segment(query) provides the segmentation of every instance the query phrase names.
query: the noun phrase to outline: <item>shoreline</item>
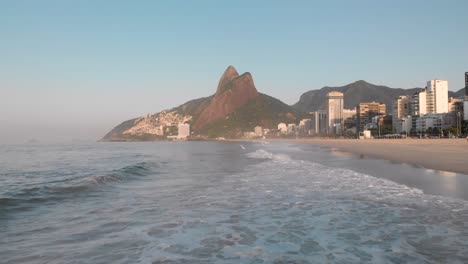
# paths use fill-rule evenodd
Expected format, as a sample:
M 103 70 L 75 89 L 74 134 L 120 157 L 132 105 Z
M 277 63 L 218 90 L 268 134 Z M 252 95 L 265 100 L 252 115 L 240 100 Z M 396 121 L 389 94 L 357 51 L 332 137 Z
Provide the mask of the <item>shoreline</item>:
M 452 172 L 468 175 L 468 143 L 466 139 L 369 139 L 363 140 L 351 139 L 299 138 L 301 139 L 279 139 L 253 140 L 254 141 L 289 142 L 313 144 L 325 147 L 335 148 L 340 151 L 347 152 L 359 155 L 363 155 L 374 158 L 415 165 L 434 170 Z

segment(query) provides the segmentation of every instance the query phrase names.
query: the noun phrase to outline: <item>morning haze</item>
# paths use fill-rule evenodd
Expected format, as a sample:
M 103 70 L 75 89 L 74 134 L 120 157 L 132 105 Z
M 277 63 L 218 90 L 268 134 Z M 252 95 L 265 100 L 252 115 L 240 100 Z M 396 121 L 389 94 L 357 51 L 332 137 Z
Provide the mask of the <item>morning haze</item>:
M 363 0 L 297 1 L 263 0 L 249 1 L 189 0 L 91 1 L 27 0 L 0 0 L 0 262 L 29 264 L 94 263 L 132 264 L 335 263 L 468 263 L 468 39 L 466 17 L 468 1 L 401 0 L 389 1 Z
M 325 86 L 340 86 L 359 80 L 365 80 L 371 83 L 403 88 L 425 87 L 425 80 L 440 78 L 449 80 L 449 90 L 456 91 L 464 87 L 462 73 L 466 70 L 468 38 L 465 21 L 468 5 L 466 1 L 327 1 L 322 2 L 296 1 L 292 4 L 279 1 L 244 1 L 230 2 L 208 1 L 141 1 L 135 4 L 118 1 L 101 1 L 94 3 L 83 1 L 0 1 L 0 124 L 0 143 L 21 143 L 33 139 L 44 142 L 81 140 L 96 141 L 119 122 L 179 105 L 189 100 L 211 95 L 224 69 L 229 65 L 252 72 L 257 89 L 290 104 L 296 103 L 302 93 Z

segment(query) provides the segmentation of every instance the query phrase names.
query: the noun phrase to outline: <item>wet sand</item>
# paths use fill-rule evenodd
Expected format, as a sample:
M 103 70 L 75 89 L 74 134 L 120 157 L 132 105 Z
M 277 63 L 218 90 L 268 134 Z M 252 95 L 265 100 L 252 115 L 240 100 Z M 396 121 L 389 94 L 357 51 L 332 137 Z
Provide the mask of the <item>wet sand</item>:
M 316 144 L 325 147 L 337 148 L 342 151 L 349 152 L 356 154 L 399 162 L 417 165 L 430 169 L 442 171 L 454 172 L 468 175 L 468 143 L 466 139 L 371 139 L 367 140 L 347 139 L 328 139 L 314 138 L 312 139 L 291 139 L 286 141 Z M 276 140 L 267 139 L 271 142 Z M 278 141 L 283 141 L 283 139 L 278 139 Z

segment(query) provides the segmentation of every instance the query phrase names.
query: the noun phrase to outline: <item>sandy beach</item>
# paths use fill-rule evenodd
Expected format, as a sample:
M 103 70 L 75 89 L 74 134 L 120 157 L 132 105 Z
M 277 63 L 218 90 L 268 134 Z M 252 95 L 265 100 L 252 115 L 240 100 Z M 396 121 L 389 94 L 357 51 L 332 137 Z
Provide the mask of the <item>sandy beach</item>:
M 286 141 L 297 142 L 302 142 L 319 145 L 325 147 L 337 148 L 339 150 L 356 154 L 361 155 L 404 163 L 418 165 L 430 169 L 460 173 L 468 175 L 468 143 L 466 139 L 371 139 L 367 140 L 347 139 L 331 139 L 314 138 L 310 139 L 291 139 Z M 284 139 L 277 139 L 279 141 Z

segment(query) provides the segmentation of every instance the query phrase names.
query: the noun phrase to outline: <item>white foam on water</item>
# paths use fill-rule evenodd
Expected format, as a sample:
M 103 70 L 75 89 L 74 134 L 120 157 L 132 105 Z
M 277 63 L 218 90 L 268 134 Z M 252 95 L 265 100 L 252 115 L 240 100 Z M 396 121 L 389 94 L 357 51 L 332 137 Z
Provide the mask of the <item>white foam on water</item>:
M 284 154 L 274 154 L 265 150 L 261 149 L 259 149 L 255 151 L 247 154 L 245 155 L 251 158 L 262 159 L 269 159 L 277 161 L 284 161 L 291 160 L 291 159 L 288 155 Z
M 172 208 L 171 220 L 183 223 L 177 228 L 161 228 L 161 234 L 150 236 L 149 246 L 143 251 L 141 261 L 147 264 L 149 259 L 154 263 L 355 263 L 468 263 L 468 232 L 465 227 L 468 216 L 468 202 L 450 198 L 427 195 L 418 189 L 412 188 L 383 179 L 345 169 L 333 168 L 311 162 L 295 160 L 286 155 L 260 149 L 245 155 L 250 158 L 265 160 L 261 163 L 248 167 L 244 172 L 227 176 L 216 188 L 192 190 L 191 196 L 205 195 L 206 200 L 204 204 L 187 203 L 178 208 Z M 203 218 L 203 224 L 190 224 L 194 218 Z

